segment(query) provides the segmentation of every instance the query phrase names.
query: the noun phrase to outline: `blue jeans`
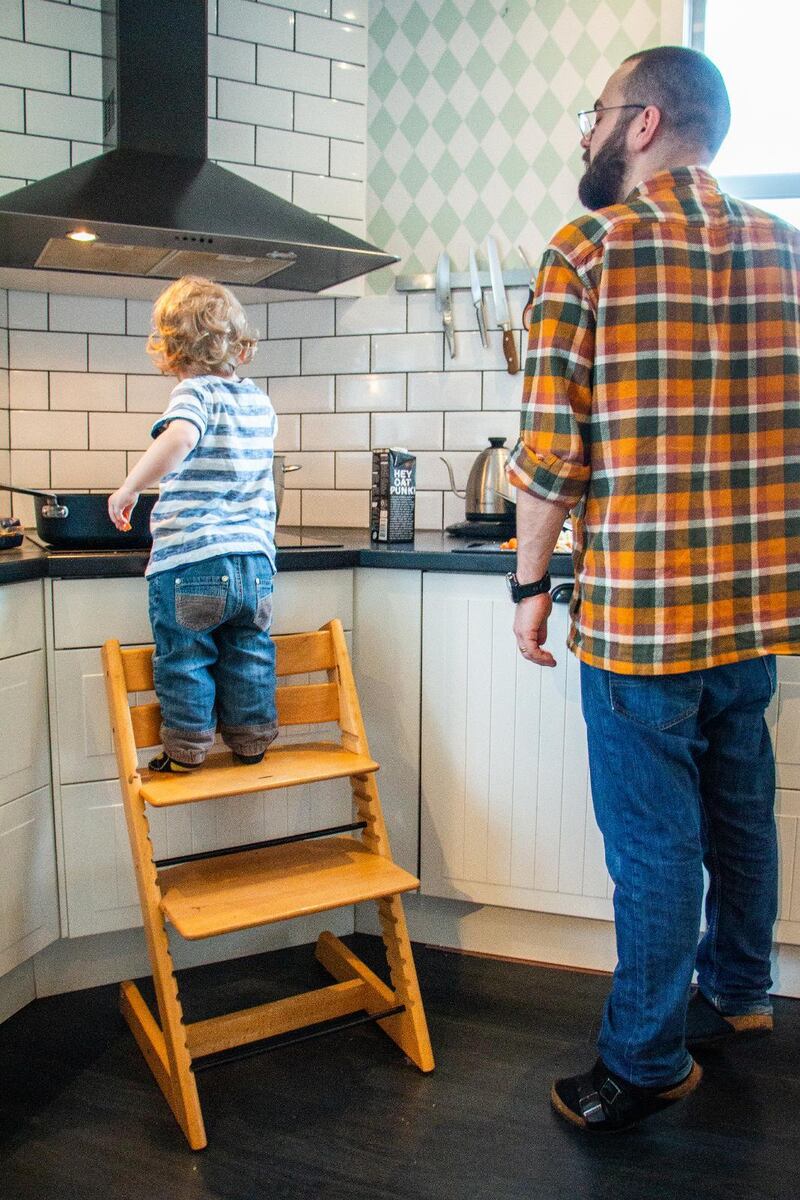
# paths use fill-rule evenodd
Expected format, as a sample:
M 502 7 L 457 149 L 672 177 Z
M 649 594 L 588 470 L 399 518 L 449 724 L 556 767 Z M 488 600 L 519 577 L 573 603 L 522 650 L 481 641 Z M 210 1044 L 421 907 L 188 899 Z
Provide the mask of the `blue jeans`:
M 774 815 L 775 759 L 763 714 L 777 685 L 774 655 L 667 676 L 624 676 L 581 664 L 582 705 L 587 727 L 592 791 L 597 821 L 604 838 L 607 868 L 615 884 L 614 904 L 618 960 L 597 1046 L 605 1064 L 625 1079 L 640 1086 L 666 1085 L 680 1080 L 692 1064 L 684 1043 L 686 1008 L 695 965 L 700 989 L 724 1014 L 769 1012 L 771 930 L 777 914 L 777 847 Z M 698 948 L 705 864 L 711 881 L 706 903 L 707 930 Z
M 269 633 L 272 614 L 272 567 L 264 554 L 216 557 L 149 576 L 149 613 L 155 641 L 153 664 L 155 690 L 162 709 L 162 742 L 167 753 L 178 761 L 193 765 L 202 762 L 213 742 L 217 725 L 226 744 L 239 755 L 261 754 L 278 733 L 275 700 L 275 648 Z

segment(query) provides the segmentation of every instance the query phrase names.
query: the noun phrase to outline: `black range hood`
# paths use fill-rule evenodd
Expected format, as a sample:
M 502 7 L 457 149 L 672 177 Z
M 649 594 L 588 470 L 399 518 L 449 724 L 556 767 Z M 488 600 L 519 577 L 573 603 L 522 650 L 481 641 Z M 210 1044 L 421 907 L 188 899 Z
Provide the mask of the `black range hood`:
M 207 0 L 120 0 L 103 14 L 104 84 L 104 142 L 113 148 L 98 157 L 0 197 L 0 267 L 63 271 L 172 280 L 184 274 L 200 274 L 226 284 L 314 293 L 397 261 L 394 257 L 207 159 Z M 74 234 L 94 235 L 94 240 L 72 240 Z

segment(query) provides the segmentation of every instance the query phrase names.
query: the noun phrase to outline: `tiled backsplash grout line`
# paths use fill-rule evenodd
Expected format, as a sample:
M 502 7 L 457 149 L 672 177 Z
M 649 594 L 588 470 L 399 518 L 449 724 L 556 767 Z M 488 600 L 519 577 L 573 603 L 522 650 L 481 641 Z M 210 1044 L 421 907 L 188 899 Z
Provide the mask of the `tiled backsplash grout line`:
M 358 300 L 322 299 L 251 306 L 251 316 L 268 331 L 299 335 L 263 340 L 263 359 L 248 372 L 272 389 L 279 410 L 286 401 L 284 385 L 299 387 L 300 411 L 280 414 L 282 433 L 279 449 L 304 461 L 307 473 L 287 490 L 284 517 L 322 523 L 367 524 L 368 515 L 367 471 L 371 449 L 379 444 L 406 444 L 419 455 L 419 523 L 438 527 L 461 516 L 461 503 L 446 494 L 445 470 L 437 461 L 440 452 L 452 459 L 459 486 L 463 486 L 467 468 L 489 433 L 502 432 L 513 440 L 517 421 L 516 407 L 485 409 L 490 378 L 494 396 L 503 377 L 498 341 L 495 365 L 489 369 L 443 370 L 445 349 L 436 314 L 428 310 L 429 296 L 401 296 Z M 63 371 L 46 358 L 34 363 L 27 340 L 23 345 L 22 367 L 15 347 L 11 356 L 10 443 L 7 463 L 17 483 L 108 491 L 145 446 L 151 422 L 164 406 L 171 383 L 147 368 L 142 302 L 11 292 L 9 303 L 11 331 L 28 339 L 69 338 L 69 345 L 82 346 L 82 370 Z M 409 355 L 432 339 L 436 349 L 435 371 L 406 360 L 402 370 L 360 372 L 346 355 L 363 344 L 372 368 L 382 346 L 411 337 Z M 302 374 L 318 364 L 304 358 L 322 339 L 302 335 L 303 331 L 324 327 L 327 341 L 341 349 L 337 369 L 326 374 Z M 116 329 L 125 333 L 69 333 L 57 328 L 65 311 L 74 313 L 74 323 Z M 287 349 L 298 356 L 287 372 L 271 375 L 271 352 L 286 359 Z M 451 388 L 438 396 L 441 407 L 418 407 L 427 389 Z M 96 362 L 99 348 L 118 346 L 123 360 Z M 80 408 L 81 378 L 96 391 L 90 408 Z M 317 380 L 319 412 L 305 407 L 315 398 Z M 39 378 L 44 384 L 43 408 L 41 391 L 30 390 Z M 462 396 L 470 402 L 466 409 L 452 407 Z M 521 375 L 510 386 L 516 394 L 521 390 Z M 456 312 L 465 312 L 455 292 Z M 22 513 L 27 500 L 14 504 Z M 108 387 L 108 404 L 101 403 Z

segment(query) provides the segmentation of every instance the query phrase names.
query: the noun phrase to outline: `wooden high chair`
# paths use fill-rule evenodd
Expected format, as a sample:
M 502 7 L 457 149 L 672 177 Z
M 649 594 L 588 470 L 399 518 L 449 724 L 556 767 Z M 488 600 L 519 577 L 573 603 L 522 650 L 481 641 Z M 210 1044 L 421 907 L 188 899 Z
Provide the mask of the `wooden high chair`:
M 211 756 L 200 770 L 183 775 L 157 774 L 137 767 L 137 748 L 159 745 L 161 713 L 157 702 L 129 705 L 129 693 L 153 690 L 152 648 L 122 650 L 117 641 L 106 641 L 102 651 L 117 762 L 160 1020 L 160 1027 L 133 981 L 121 983 L 121 1010 L 192 1149 L 201 1149 L 207 1142 L 193 1067 L 216 1061 L 227 1050 L 351 1015 L 342 1024 L 373 1019 L 422 1071 L 432 1071 L 434 1062 L 400 895 L 419 887 L 419 881 L 392 861 L 374 774 L 379 766 L 370 757 L 341 622 L 334 620 L 317 632 L 275 637 L 278 677 L 327 672 L 327 682 L 281 685 L 276 689 L 279 726 L 338 722 L 340 741 L 273 745 L 259 765 L 238 765 L 230 753 Z M 328 931 L 319 935 L 315 956 L 338 982 L 299 995 L 193 1023 L 185 1024 L 166 931 L 168 921 L 183 938 L 199 939 L 366 901 L 377 900 L 392 987 L 388 987 L 342 942 Z M 246 846 L 155 861 L 149 832 L 148 805 L 155 808 L 310 783 L 349 776 L 353 797 L 355 823 Z

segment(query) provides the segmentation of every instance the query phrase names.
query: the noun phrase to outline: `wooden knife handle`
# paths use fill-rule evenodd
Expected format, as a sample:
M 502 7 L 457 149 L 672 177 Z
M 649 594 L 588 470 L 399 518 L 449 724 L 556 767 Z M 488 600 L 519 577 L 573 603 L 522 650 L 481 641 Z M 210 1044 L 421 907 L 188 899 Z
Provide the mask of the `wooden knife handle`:
M 520 367 L 515 333 L 509 329 L 503 331 L 503 335 L 502 342 L 504 355 L 507 363 L 507 370 L 509 374 L 515 374 L 519 372 Z

